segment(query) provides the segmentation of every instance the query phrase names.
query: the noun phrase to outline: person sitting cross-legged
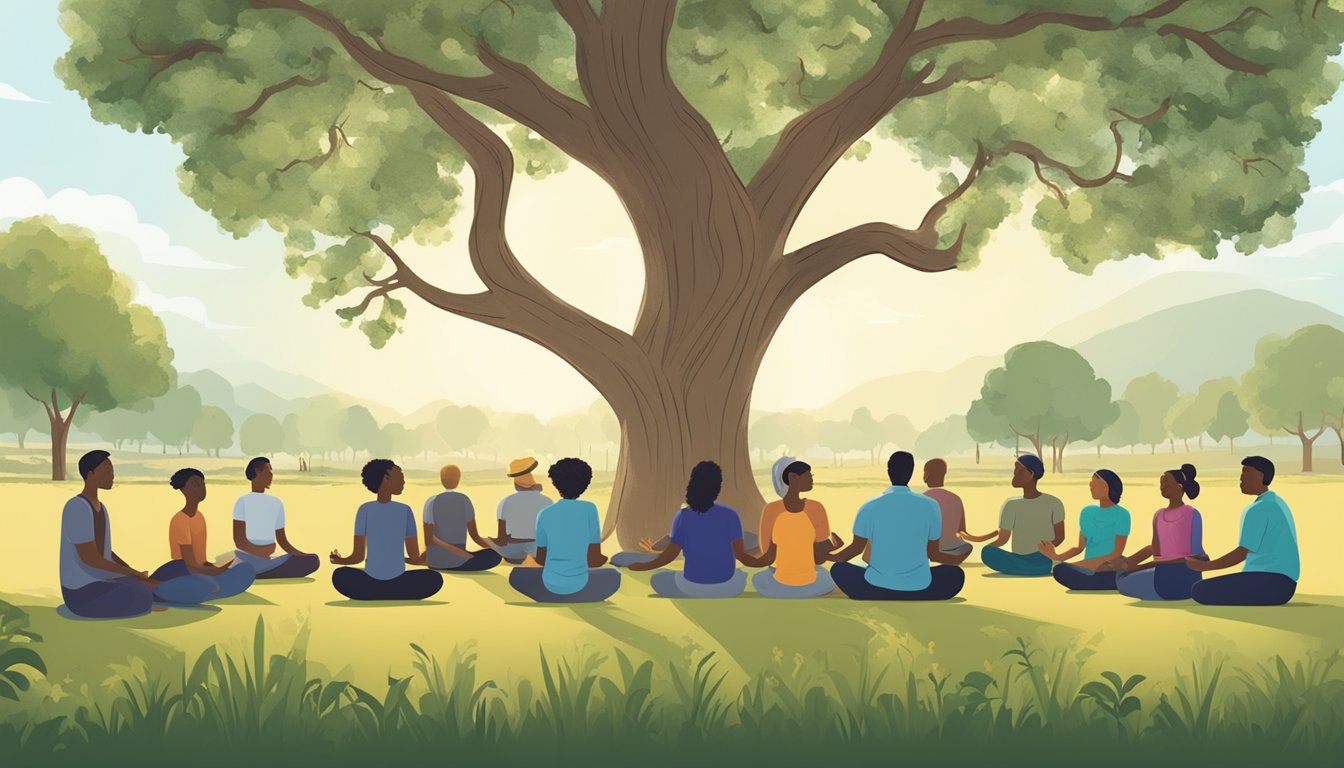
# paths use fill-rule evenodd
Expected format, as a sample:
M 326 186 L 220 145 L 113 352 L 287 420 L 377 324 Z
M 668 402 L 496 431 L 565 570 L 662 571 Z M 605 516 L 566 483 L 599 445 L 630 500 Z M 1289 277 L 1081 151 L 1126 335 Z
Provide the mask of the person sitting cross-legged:
M 1065 536 L 1065 511 L 1062 502 L 1055 496 L 1041 492 L 1037 485 L 1045 473 L 1043 462 L 1035 455 L 1023 454 L 1014 462 L 1012 487 L 1022 489 L 1022 497 L 1008 499 L 1002 506 L 998 530 L 985 535 L 960 534 L 968 542 L 993 542 L 981 550 L 982 562 L 991 569 L 1004 574 L 1027 576 L 1044 576 L 1052 574 L 1053 562 L 1038 549 L 1043 540 L 1059 547 Z M 1002 548 L 1011 540 L 1011 551 Z
M 538 464 L 535 458 L 525 457 L 510 461 L 507 476 L 513 481 L 514 491 L 501 500 L 497 508 L 497 535 L 492 541 L 492 548 L 500 554 L 504 560 L 514 564 L 526 563 L 528 557 L 535 555 L 537 547 L 535 530 L 539 511 L 552 504 L 552 500 L 542 492 L 544 487 L 535 480 L 533 473 Z
M 944 487 L 949 466 L 944 459 L 936 458 L 926 461 L 923 470 L 923 479 L 927 488 L 924 495 L 936 501 L 940 508 L 942 520 L 940 550 L 949 555 L 961 558 L 953 564 L 959 564 L 974 551 L 972 545 L 960 537 L 966 533 L 964 503 L 958 495 Z
M 207 525 L 199 504 L 206 499 L 208 493 L 204 474 L 196 468 L 184 468 L 174 473 L 170 480 L 171 487 L 181 492 L 184 498 L 184 507 L 173 516 L 169 525 L 169 539 L 171 559 L 150 575 L 152 579 L 166 583 L 182 581 L 184 595 L 177 601 L 189 603 L 232 597 L 247 590 L 255 580 L 255 571 L 251 565 L 233 560 L 219 566 L 207 560 Z M 193 593 L 187 587 L 193 584 L 199 585 L 200 589 Z
M 401 494 L 405 487 L 404 473 L 393 461 L 374 458 L 362 468 L 362 483 L 378 497 L 361 505 L 356 514 L 352 555 L 343 556 L 333 549 L 329 561 L 340 566 L 332 574 L 333 587 L 340 593 L 351 600 L 422 600 L 435 595 L 443 586 L 443 576 L 434 570 L 406 570 L 406 565 L 425 565 L 425 556 L 420 553 L 414 515 L 409 505 L 391 500 L 393 496 Z M 367 560 L 366 567 L 362 569 L 351 567 Z
M 1084 507 L 1079 516 L 1079 541 L 1077 546 L 1061 552 L 1052 544 L 1044 541 L 1039 544 L 1039 551 L 1057 563 L 1052 572 L 1056 581 L 1071 591 L 1107 591 L 1116 589 L 1117 573 L 1112 561 L 1122 557 L 1129 536 L 1131 521 L 1129 511 L 1119 504 L 1123 491 L 1122 481 L 1112 470 L 1100 469 L 1093 474 L 1089 488 L 1092 498 L 1099 503 Z M 1084 560 L 1075 563 L 1066 562 L 1081 553 Z
M 1228 568 L 1244 562 L 1242 572 L 1205 579 L 1192 587 L 1191 598 L 1203 605 L 1260 606 L 1283 605 L 1290 601 L 1295 593 L 1300 573 L 1300 557 L 1294 519 L 1289 508 L 1282 498 L 1269 489 L 1275 474 L 1275 467 L 1269 459 L 1257 455 L 1243 459 L 1240 481 L 1241 493 L 1255 497 L 1242 514 L 1238 546 L 1226 555 L 1212 560 L 1189 556 L 1184 561 L 1193 571 L 1204 572 Z
M 440 479 L 445 491 L 426 500 L 423 512 L 423 526 L 428 566 L 437 571 L 476 572 L 488 570 L 500 564 L 501 556 L 478 532 L 471 498 L 457 490 L 461 480 L 461 469 L 455 465 L 444 465 L 440 471 Z M 482 549 L 471 552 L 465 548 L 468 536 Z
M 304 552 L 291 544 L 287 537 L 284 504 L 276 497 L 266 492 L 272 486 L 274 475 L 270 460 L 263 456 L 249 460 L 244 473 L 251 486 L 251 491 L 237 498 L 233 511 L 233 535 L 235 547 L 235 559 L 253 567 L 257 579 L 302 578 L 315 572 L 321 566 L 318 555 Z M 282 554 L 276 555 L 277 548 L 283 550 Z
M 757 594 L 771 598 L 800 598 L 821 597 L 834 591 L 835 585 L 828 570 L 819 564 L 826 561 L 826 556 L 839 547 L 840 541 L 831 531 L 826 510 L 820 502 L 800 496 L 813 490 L 814 481 L 811 467 L 804 462 L 785 457 L 775 464 L 771 480 L 781 500 L 769 503 L 763 508 L 759 528 L 762 553 L 759 559 L 760 566 L 774 566 L 755 573 L 751 580 Z
M 510 572 L 509 583 L 517 591 L 536 602 L 549 603 L 586 603 L 603 601 L 615 594 L 620 587 L 621 575 L 617 569 L 601 567 L 608 561 L 601 551 L 601 533 L 597 507 L 592 503 L 579 498 L 591 483 L 592 471 L 588 463 L 576 458 L 562 458 L 549 468 L 548 474 L 561 499 L 541 510 L 536 517 L 536 560 L 542 567 L 517 567 Z
M 719 465 L 711 461 L 702 461 L 693 468 L 686 489 L 686 506 L 677 512 L 672 523 L 669 544 L 653 561 L 630 564 L 631 571 L 649 571 L 668 565 L 684 552 L 685 566 L 682 572 L 665 571 L 654 575 L 649 583 L 658 595 L 674 598 L 724 598 L 737 596 L 745 590 L 747 573 L 735 567 L 737 560 L 748 565 L 758 565 L 745 551 L 741 521 L 736 511 L 716 501 L 722 489 L 723 475 Z
M 942 520 L 939 505 L 932 499 L 912 492 L 908 486 L 915 467 L 914 457 L 909 452 L 899 451 L 890 455 L 887 466 L 891 487 L 861 507 L 855 521 L 853 539 L 849 546 L 829 556 L 834 562 L 830 572 L 835 583 L 849 598 L 857 600 L 947 600 L 957 595 L 964 585 L 965 572 L 951 561 L 957 557 L 944 553 L 939 547 Z M 869 566 L 865 568 L 846 562 L 870 548 Z M 940 563 L 931 569 L 930 561 Z

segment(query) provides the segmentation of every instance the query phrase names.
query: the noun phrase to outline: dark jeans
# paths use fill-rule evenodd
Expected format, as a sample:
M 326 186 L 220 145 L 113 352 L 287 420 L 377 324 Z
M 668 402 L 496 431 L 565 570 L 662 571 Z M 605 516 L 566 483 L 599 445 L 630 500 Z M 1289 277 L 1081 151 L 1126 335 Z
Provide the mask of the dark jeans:
M 1054 567 L 1052 573 L 1055 580 L 1069 590 L 1082 591 L 1108 591 L 1117 589 L 1116 582 L 1117 573 L 1113 571 L 1107 571 L 1093 572 L 1068 563 L 1060 563 Z
M 587 603 L 604 601 L 616 593 L 620 587 L 621 573 L 613 568 L 590 569 L 587 585 L 578 592 L 565 595 L 556 594 L 546 588 L 542 578 L 543 568 L 514 568 L 509 575 L 510 586 L 523 595 L 539 603 Z
M 462 564 L 452 568 L 435 568 L 431 566 L 434 570 L 445 572 L 476 572 L 489 570 L 499 565 L 502 561 L 501 555 L 496 551 L 488 549 L 471 553 L 472 557 Z
M 941 564 L 931 568 L 932 581 L 926 589 L 915 591 L 895 591 L 874 586 L 866 580 L 866 568 L 849 563 L 840 562 L 833 565 L 830 572 L 835 584 L 852 600 L 947 600 L 957 595 L 964 585 L 965 573 L 958 565 Z
M 126 618 L 146 614 L 152 609 L 154 595 L 150 588 L 136 578 L 120 577 L 111 580 L 95 582 L 77 589 L 61 588 L 65 605 L 72 614 L 87 618 Z
M 1264 572 L 1243 572 L 1206 579 L 1195 585 L 1191 591 L 1191 597 L 1198 603 L 1208 605 L 1264 606 L 1282 605 L 1288 602 L 1295 593 L 1297 582 L 1283 574 Z
M 320 565 L 320 558 L 315 554 L 309 554 L 300 557 L 289 556 L 281 563 L 265 571 L 258 571 L 256 579 L 284 579 L 305 577 L 317 571 Z
M 408 570 L 396 578 L 385 580 L 375 579 L 362 569 L 351 567 L 341 567 L 332 572 L 332 585 L 342 595 L 353 600 L 423 600 L 436 594 L 443 586 L 442 574 L 432 570 Z

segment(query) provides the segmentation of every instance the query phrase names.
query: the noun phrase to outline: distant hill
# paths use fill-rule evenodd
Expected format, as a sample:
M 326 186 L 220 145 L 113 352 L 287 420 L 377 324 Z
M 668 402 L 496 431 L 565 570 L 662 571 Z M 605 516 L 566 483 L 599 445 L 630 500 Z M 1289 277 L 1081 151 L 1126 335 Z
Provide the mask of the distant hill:
M 1254 288 L 1257 284 L 1250 277 L 1227 273 L 1175 272 L 1160 275 L 1112 299 L 1096 309 L 1079 316 L 1054 328 L 1045 335 L 1045 339 L 1066 346 L 1074 346 L 1107 331 L 1172 307 Z
M 1111 382 L 1115 392 L 1120 393 L 1131 379 L 1156 371 L 1189 392 L 1207 380 L 1224 376 L 1239 376 L 1253 364 L 1255 344 L 1267 334 L 1286 335 L 1310 324 L 1325 324 L 1344 329 L 1344 317 L 1318 305 L 1255 288 L 1169 308 L 1095 335 L 1075 348 L 1091 362 L 1099 375 Z
M 906 416 L 917 429 L 923 429 L 953 413 L 962 413 L 979 394 L 986 372 L 1002 363 L 1002 357 L 974 357 L 949 370 L 941 372 L 911 372 L 875 379 L 857 387 L 831 403 L 815 410 L 812 415 L 819 420 L 848 420 L 857 408 L 868 407 L 877 420 L 894 413 Z

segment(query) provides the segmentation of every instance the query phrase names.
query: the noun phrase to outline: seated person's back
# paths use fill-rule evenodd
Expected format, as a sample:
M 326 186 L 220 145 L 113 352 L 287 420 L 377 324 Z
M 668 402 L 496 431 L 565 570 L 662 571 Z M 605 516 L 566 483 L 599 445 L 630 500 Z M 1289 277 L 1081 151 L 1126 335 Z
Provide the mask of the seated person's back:
M 561 499 L 543 509 L 537 516 L 536 531 L 537 547 L 546 549 L 546 557 L 543 569 L 543 582 L 547 589 L 557 594 L 572 594 L 581 590 L 587 585 L 589 573 L 588 554 L 590 546 L 601 542 L 600 523 L 596 506 L 591 502 L 579 499 Z

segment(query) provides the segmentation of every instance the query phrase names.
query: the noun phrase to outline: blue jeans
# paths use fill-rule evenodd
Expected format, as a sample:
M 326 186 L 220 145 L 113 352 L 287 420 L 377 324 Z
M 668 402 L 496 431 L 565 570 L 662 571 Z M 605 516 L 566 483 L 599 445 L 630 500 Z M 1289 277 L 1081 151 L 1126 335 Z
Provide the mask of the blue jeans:
M 964 585 L 965 573 L 958 565 L 941 564 L 931 568 L 931 584 L 923 590 L 911 591 L 890 590 L 872 585 L 866 579 L 866 568 L 849 563 L 839 562 L 832 566 L 831 573 L 834 583 L 852 600 L 947 600 L 957 595 Z
M 1276 573 L 1245 571 L 1204 580 L 1194 586 L 1190 596 L 1198 603 L 1206 605 L 1252 606 L 1273 606 L 1286 604 L 1295 593 L 1297 582 L 1285 575 Z
M 535 567 L 515 568 L 510 572 L 509 579 L 510 586 L 523 595 L 539 603 L 587 603 L 604 601 L 618 591 L 621 580 L 621 573 L 613 568 L 589 569 L 587 585 L 578 592 L 566 595 L 555 594 L 545 587 L 542 577 L 543 568 Z
M 302 578 L 315 572 L 320 567 L 320 559 L 314 554 L 297 557 L 284 553 L 272 558 L 259 557 L 236 549 L 235 557 L 238 562 L 250 565 L 255 569 L 257 579 L 273 579 Z
M 747 583 L 747 573 L 738 568 L 729 580 L 715 584 L 705 584 L 688 581 L 681 572 L 665 571 L 654 574 L 650 581 L 651 586 L 658 595 L 670 598 L 729 598 L 738 596 L 744 591 Z
M 987 546 L 982 549 L 982 561 L 988 567 L 998 572 L 1011 575 L 1034 576 L 1046 576 L 1052 572 L 1053 562 L 1043 554 L 1038 552 L 1023 555 L 1014 553 L 996 546 Z
M 1183 562 L 1160 563 L 1152 568 L 1129 573 L 1117 573 L 1116 587 L 1121 594 L 1142 600 L 1162 601 L 1167 600 L 1183 600 L 1190 599 L 1192 590 L 1202 579 L 1201 573 L 1191 569 Z
M 163 583 L 154 590 L 156 599 L 163 602 L 193 604 L 235 596 L 247 590 L 255 580 L 255 572 L 252 566 L 239 561 L 218 575 L 206 575 L 191 572 L 182 560 L 174 560 L 162 565 L 150 577 Z
M 781 584 L 776 580 L 773 567 L 760 571 L 753 576 L 752 583 L 757 593 L 767 598 L 789 598 L 802 599 L 826 596 L 835 590 L 836 585 L 830 573 L 822 565 L 816 568 L 816 579 L 812 584 L 799 586 Z
M 489 570 L 499 565 L 502 560 L 500 553 L 490 549 L 471 552 L 472 557 L 466 561 L 454 567 L 437 567 L 431 564 L 431 569 L 443 572 L 477 572 Z
M 1109 591 L 1117 589 L 1117 571 L 1104 571 L 1094 572 L 1069 563 L 1060 563 L 1054 567 L 1052 573 L 1056 581 L 1070 590 L 1079 591 Z

